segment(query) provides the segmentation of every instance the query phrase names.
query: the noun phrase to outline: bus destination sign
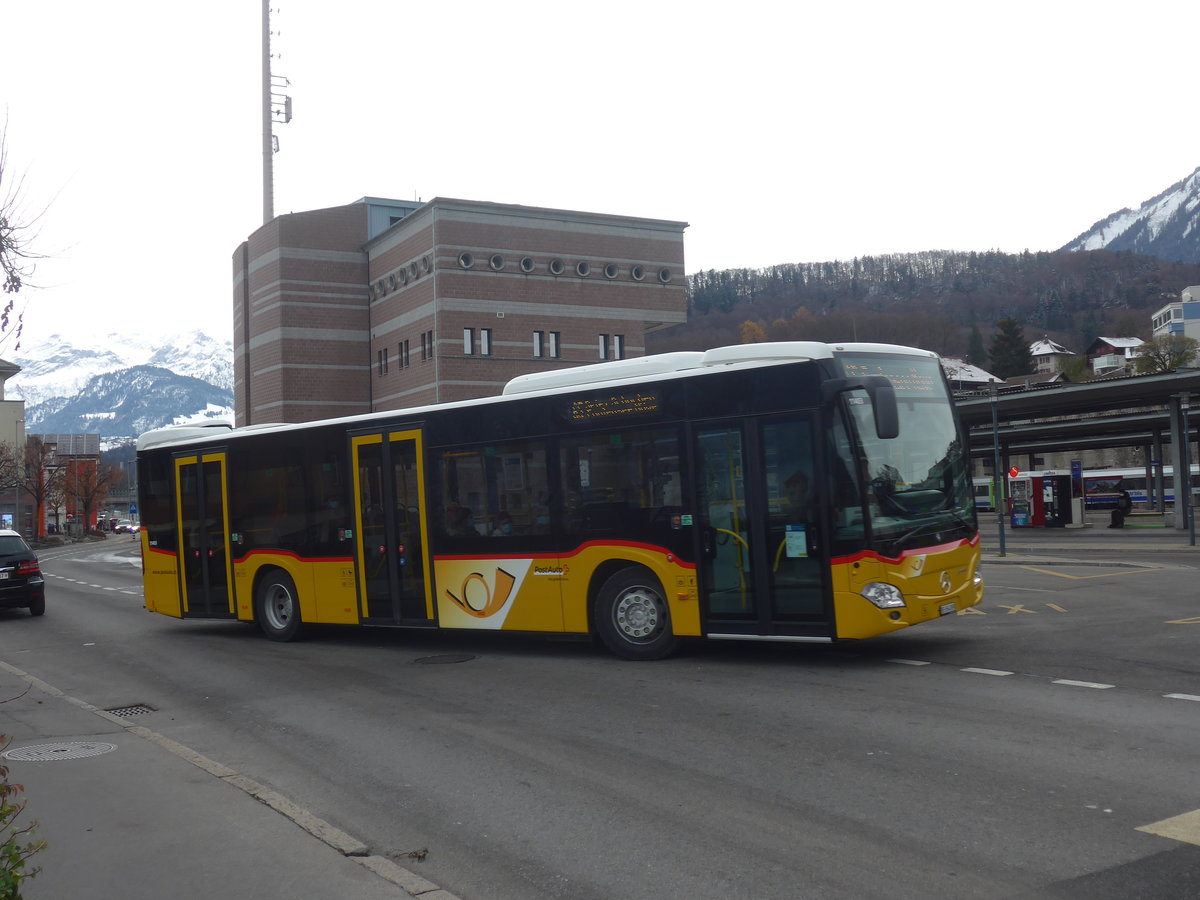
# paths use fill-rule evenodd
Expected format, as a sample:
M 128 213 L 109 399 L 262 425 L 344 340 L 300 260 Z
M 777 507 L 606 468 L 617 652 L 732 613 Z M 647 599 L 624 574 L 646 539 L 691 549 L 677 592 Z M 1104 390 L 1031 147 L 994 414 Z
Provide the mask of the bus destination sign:
M 573 424 L 585 424 L 657 413 L 660 409 L 660 398 L 656 392 L 639 391 L 627 393 L 616 393 L 608 395 L 574 400 L 567 406 L 566 419 Z
M 847 376 L 883 375 L 891 381 L 898 396 L 941 395 L 943 392 L 938 364 L 933 361 L 929 363 L 915 363 L 910 359 L 887 359 L 887 358 L 853 361 L 843 358 L 842 363 Z

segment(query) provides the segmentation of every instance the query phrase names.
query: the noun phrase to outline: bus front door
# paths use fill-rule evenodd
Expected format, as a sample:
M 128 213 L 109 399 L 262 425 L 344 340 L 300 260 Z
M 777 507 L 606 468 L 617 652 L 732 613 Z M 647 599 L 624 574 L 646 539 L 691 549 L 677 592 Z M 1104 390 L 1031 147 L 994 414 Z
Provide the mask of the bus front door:
M 232 582 L 232 563 L 229 550 L 226 480 L 226 457 L 223 451 L 175 458 L 178 522 L 182 608 L 182 616 L 198 618 L 234 618 L 236 614 Z
M 783 419 L 752 420 L 699 430 L 695 433 L 700 546 L 699 582 L 706 633 L 824 639 L 833 635 L 833 619 L 827 573 L 828 564 L 817 485 L 812 419 L 806 416 Z
M 360 616 L 363 621 L 376 624 L 429 625 L 434 618 L 426 549 L 428 545 L 424 509 L 424 475 L 420 431 L 409 431 L 360 435 L 351 438 L 354 459 Z

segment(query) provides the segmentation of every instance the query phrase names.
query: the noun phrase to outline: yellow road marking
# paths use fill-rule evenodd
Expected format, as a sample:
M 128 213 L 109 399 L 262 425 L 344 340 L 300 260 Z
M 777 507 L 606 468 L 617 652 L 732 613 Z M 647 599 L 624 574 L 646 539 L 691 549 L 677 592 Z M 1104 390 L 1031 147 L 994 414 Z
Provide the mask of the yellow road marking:
M 1029 566 L 1021 566 L 1021 568 L 1034 572 L 1072 580 L 1088 580 L 1093 579 L 1115 577 L 1161 571 L 1157 569 L 1147 569 L 1125 570 L 1117 572 L 1093 575 L 1073 575 L 1046 569 Z
M 1144 826 L 1138 827 L 1136 830 L 1200 846 L 1200 809 Z
M 1017 604 L 1012 606 L 1008 606 L 1003 604 L 997 604 L 1002 608 L 1009 610 L 1009 615 L 1020 613 L 1037 614 L 1035 611 L 1027 609 L 1021 604 Z
M 1044 604 L 1054 610 L 1061 613 L 1066 613 L 1069 611 L 1064 608 L 1056 604 L 1052 603 Z
M 1191 617 L 1193 618 L 1188 618 L 1176 620 L 1170 620 L 1165 623 L 1168 624 L 1200 624 L 1200 617 Z
M 969 607 L 958 610 L 957 615 L 961 616 L 964 615 L 986 615 L 988 614 L 973 607 Z

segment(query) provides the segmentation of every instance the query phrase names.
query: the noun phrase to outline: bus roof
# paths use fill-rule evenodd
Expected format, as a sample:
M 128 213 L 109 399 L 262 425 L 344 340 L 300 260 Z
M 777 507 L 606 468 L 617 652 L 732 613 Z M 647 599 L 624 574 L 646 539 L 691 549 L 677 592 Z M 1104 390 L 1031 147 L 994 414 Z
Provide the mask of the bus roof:
M 749 368 L 831 358 L 837 353 L 883 353 L 936 358 L 934 352 L 898 345 L 867 343 L 828 344 L 820 342 L 793 341 L 756 343 L 726 346 L 703 351 L 680 351 L 572 367 L 517 376 L 506 384 L 501 395 L 404 409 L 383 411 L 322 421 L 357 422 L 419 414 L 435 409 L 444 409 L 491 403 L 538 394 L 550 395 L 592 385 L 661 380 L 716 371 L 721 368 Z M 193 441 L 220 440 L 231 436 L 271 430 L 301 429 L 320 423 L 264 423 L 236 428 L 228 419 L 214 419 L 207 423 L 170 426 L 146 432 L 137 439 L 137 450 Z

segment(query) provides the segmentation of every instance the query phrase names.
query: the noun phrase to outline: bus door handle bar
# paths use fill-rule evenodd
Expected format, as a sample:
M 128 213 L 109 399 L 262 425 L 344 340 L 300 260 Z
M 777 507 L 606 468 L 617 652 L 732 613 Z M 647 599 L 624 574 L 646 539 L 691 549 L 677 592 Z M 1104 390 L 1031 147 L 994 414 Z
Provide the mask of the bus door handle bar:
M 871 400 L 877 437 L 882 440 L 896 438 L 899 434 L 898 411 L 894 386 L 888 377 L 877 375 L 830 379 L 822 383 L 822 397 L 825 402 L 831 401 L 839 394 L 854 390 L 862 390 L 868 393 Z

